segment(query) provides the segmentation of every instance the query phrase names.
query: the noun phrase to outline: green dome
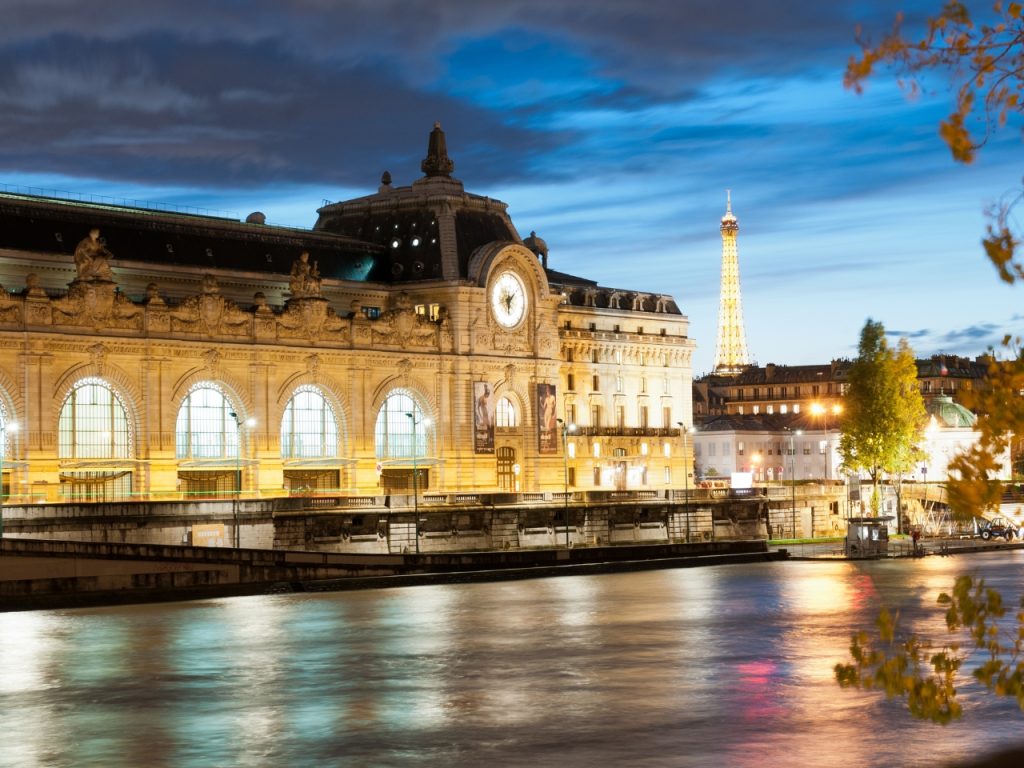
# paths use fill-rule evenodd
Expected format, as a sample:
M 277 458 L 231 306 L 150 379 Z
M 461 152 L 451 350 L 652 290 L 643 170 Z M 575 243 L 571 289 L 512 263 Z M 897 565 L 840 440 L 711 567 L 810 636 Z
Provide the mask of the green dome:
M 927 413 L 935 418 L 940 426 L 950 428 L 970 428 L 974 426 L 977 420 L 977 416 L 964 407 L 954 402 L 950 395 L 937 395 L 928 402 L 926 406 Z

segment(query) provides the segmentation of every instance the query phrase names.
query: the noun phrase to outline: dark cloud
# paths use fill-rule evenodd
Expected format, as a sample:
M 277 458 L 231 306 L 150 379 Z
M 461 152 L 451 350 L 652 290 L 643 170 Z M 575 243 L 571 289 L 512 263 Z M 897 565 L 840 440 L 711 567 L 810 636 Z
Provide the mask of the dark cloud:
M 942 337 L 944 341 L 952 343 L 957 343 L 965 341 L 972 342 L 977 346 L 977 342 L 993 338 L 997 336 L 1001 338 L 1003 332 L 999 325 L 992 323 L 983 323 L 981 324 L 975 324 L 964 328 L 952 330 L 948 332 Z
M 105 45 L 73 38 L 61 38 L 0 51 L 0 106 L 5 116 L 0 128 L 0 166 L 16 171 L 47 172 L 161 182 L 237 186 L 299 180 L 329 184 L 372 184 L 389 165 L 397 177 L 415 178 L 432 121 L 441 118 L 452 137 L 472 135 L 473 152 L 464 151 L 459 159 L 482 166 L 484 178 L 500 178 L 507 168 L 490 170 L 476 159 L 501 152 L 511 155 L 509 168 L 523 164 L 514 147 L 524 144 L 519 131 L 482 110 L 440 95 L 412 91 L 383 67 L 318 68 L 271 44 L 185 43 L 164 37 L 144 37 Z
M 931 337 L 933 333 L 930 329 L 904 330 L 890 330 L 886 329 L 886 334 L 888 337 L 896 339 L 904 338 L 909 339 L 926 339 Z
M 387 0 L 338 2 L 255 0 L 242 4 L 209 3 L 204 0 L 149 3 L 125 0 L 85 3 L 74 0 L 7 0 L 0 35 L 0 166 L 11 171 L 48 172 L 141 181 L 237 186 L 282 182 L 371 185 L 385 167 L 400 181 L 416 176 L 426 134 L 436 118 L 448 130 L 459 175 L 481 185 L 532 175 L 569 178 L 583 166 L 612 168 L 624 163 L 637 174 L 659 167 L 665 152 L 703 153 L 710 142 L 725 141 L 721 125 L 667 126 L 639 143 L 634 132 L 604 133 L 586 142 L 587 128 L 551 124 L 550 113 L 573 109 L 630 111 L 692 101 L 711 81 L 745 72 L 763 77 L 813 68 L 824 54 L 833 72 L 853 49 L 854 7 L 861 20 L 882 27 L 893 13 L 886 2 L 867 4 L 693 0 L 552 2 L 548 0 Z M 756 124 L 729 130 L 772 140 L 769 128 Z M 488 93 L 504 93 L 499 103 L 488 103 Z M 540 71 L 533 59 L 543 54 Z

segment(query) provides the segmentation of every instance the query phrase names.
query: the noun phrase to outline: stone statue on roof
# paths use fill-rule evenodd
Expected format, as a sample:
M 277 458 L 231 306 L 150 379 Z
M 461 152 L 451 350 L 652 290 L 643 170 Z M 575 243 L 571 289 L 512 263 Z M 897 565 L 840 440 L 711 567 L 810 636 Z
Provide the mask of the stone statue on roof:
M 92 228 L 87 237 L 82 239 L 76 247 L 74 254 L 74 262 L 76 266 L 78 280 L 95 280 L 112 281 L 113 277 L 109 263 L 113 255 L 106 247 L 100 238 L 100 232 L 99 228 Z
M 289 289 L 293 298 L 302 298 L 319 297 L 321 292 L 321 280 L 317 262 L 309 263 L 309 254 L 306 250 L 293 262 L 289 282 Z

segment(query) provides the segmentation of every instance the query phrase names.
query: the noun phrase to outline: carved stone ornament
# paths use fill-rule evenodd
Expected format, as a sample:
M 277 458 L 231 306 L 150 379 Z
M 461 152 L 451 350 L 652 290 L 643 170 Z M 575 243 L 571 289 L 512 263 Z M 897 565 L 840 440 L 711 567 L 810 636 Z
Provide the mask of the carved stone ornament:
M 7 323 L 20 321 L 20 302 L 15 301 L 7 291 L 0 285 L 0 322 Z
M 171 312 L 172 331 L 203 333 L 211 335 L 247 335 L 251 318 L 249 313 L 242 311 L 237 305 L 221 296 L 216 278 L 210 274 L 204 274 L 201 295 L 190 297 Z
M 25 277 L 25 282 L 28 296 L 37 297 L 46 297 L 46 293 L 41 286 L 41 280 L 38 274 L 34 273 L 28 273 Z
M 98 375 L 103 377 L 106 360 L 108 355 L 108 351 L 105 345 L 101 343 L 97 343 L 90 346 L 87 350 L 89 353 L 91 362 L 95 367 Z
M 319 356 L 315 354 L 310 354 L 305 359 L 306 366 L 308 373 L 314 376 L 318 374 L 321 363 Z
M 210 349 L 203 352 L 202 356 L 204 365 L 210 372 L 212 376 L 216 377 L 221 359 L 221 353 L 215 349 Z
M 100 229 L 92 228 L 87 237 L 81 240 L 76 247 L 73 257 L 77 272 L 77 281 L 112 281 L 113 277 L 109 263 L 113 255 L 106 247 L 100 235 Z
M 76 279 L 70 285 L 68 295 L 53 301 L 53 322 L 57 325 L 91 326 L 97 328 L 112 328 L 141 329 L 143 324 L 143 310 L 118 291 L 116 285 L 112 282 L 97 278 L 88 280 Z
M 288 299 L 286 310 L 278 319 L 279 331 L 278 335 L 282 338 L 297 338 L 306 339 L 312 342 L 329 338 L 334 341 L 343 342 L 348 338 L 348 320 L 344 320 L 337 315 L 326 299 L 319 297 Z
M 165 302 L 161 296 L 160 296 L 158 287 L 156 283 L 149 283 L 146 288 L 146 304 L 150 307 L 164 306 Z
M 319 297 L 321 293 L 321 280 L 317 262 L 309 263 L 309 253 L 304 250 L 293 263 L 289 280 L 289 287 L 292 297 L 297 298 Z
M 404 348 L 408 346 L 425 346 L 437 344 L 438 326 L 417 314 L 408 293 L 401 292 L 394 299 L 392 308 L 385 312 L 381 316 L 372 326 L 373 343 L 394 345 Z

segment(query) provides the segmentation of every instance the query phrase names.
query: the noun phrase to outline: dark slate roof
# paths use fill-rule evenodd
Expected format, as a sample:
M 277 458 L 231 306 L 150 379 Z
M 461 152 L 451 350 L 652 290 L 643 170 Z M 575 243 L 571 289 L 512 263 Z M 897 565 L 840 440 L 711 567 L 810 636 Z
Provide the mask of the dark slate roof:
M 919 359 L 915 361 L 918 369 L 918 378 L 942 377 L 978 379 L 986 377 L 992 357 L 984 354 L 972 360 L 964 357 L 949 355 L 935 355 L 927 359 Z
M 317 212 L 321 215 L 313 228 L 370 242 L 384 249 L 384 258 L 375 267 L 371 279 L 392 282 L 403 282 L 456 276 L 444 274 L 443 254 L 455 252 L 459 279 L 468 276 L 470 258 L 477 249 L 494 242 L 522 243 L 507 214 L 507 205 L 499 201 L 465 192 L 462 182 L 450 176 L 455 165 L 447 153 L 446 139 L 439 123 L 435 123 L 428 140 L 427 156 L 420 165 L 425 175 L 410 186 L 393 187 L 390 173 L 384 171 L 378 193 L 351 200 L 326 204 Z
M 822 430 L 822 424 L 820 420 L 807 413 L 790 413 L 786 414 L 731 414 L 712 417 L 702 422 L 699 427 L 699 432 L 750 431 L 777 432 L 802 430 L 809 433 Z
M 302 251 L 309 251 L 311 261 L 317 261 L 322 277 L 361 281 L 370 280 L 383 250 L 373 244 L 330 234 L 301 229 L 242 222 L 231 218 L 190 214 L 6 193 L 0 193 L 0 248 L 67 255 L 70 259 L 78 243 L 94 228 L 99 228 L 103 240 L 116 259 L 202 269 L 227 269 L 288 275 L 294 261 Z
M 450 210 L 454 219 L 454 245 L 457 254 L 459 277 L 467 277 L 471 255 L 480 247 L 493 242 L 521 242 L 505 211 L 505 204 L 485 197 L 464 192 L 460 182 L 443 178 L 421 179 L 428 183 L 396 188 L 382 186 L 378 194 L 327 205 L 320 209 L 320 217 L 313 229 L 366 241 L 381 248 L 383 255 L 370 279 L 391 282 L 402 282 L 443 277 L 442 250 L 447 233 L 439 225 L 441 210 Z

